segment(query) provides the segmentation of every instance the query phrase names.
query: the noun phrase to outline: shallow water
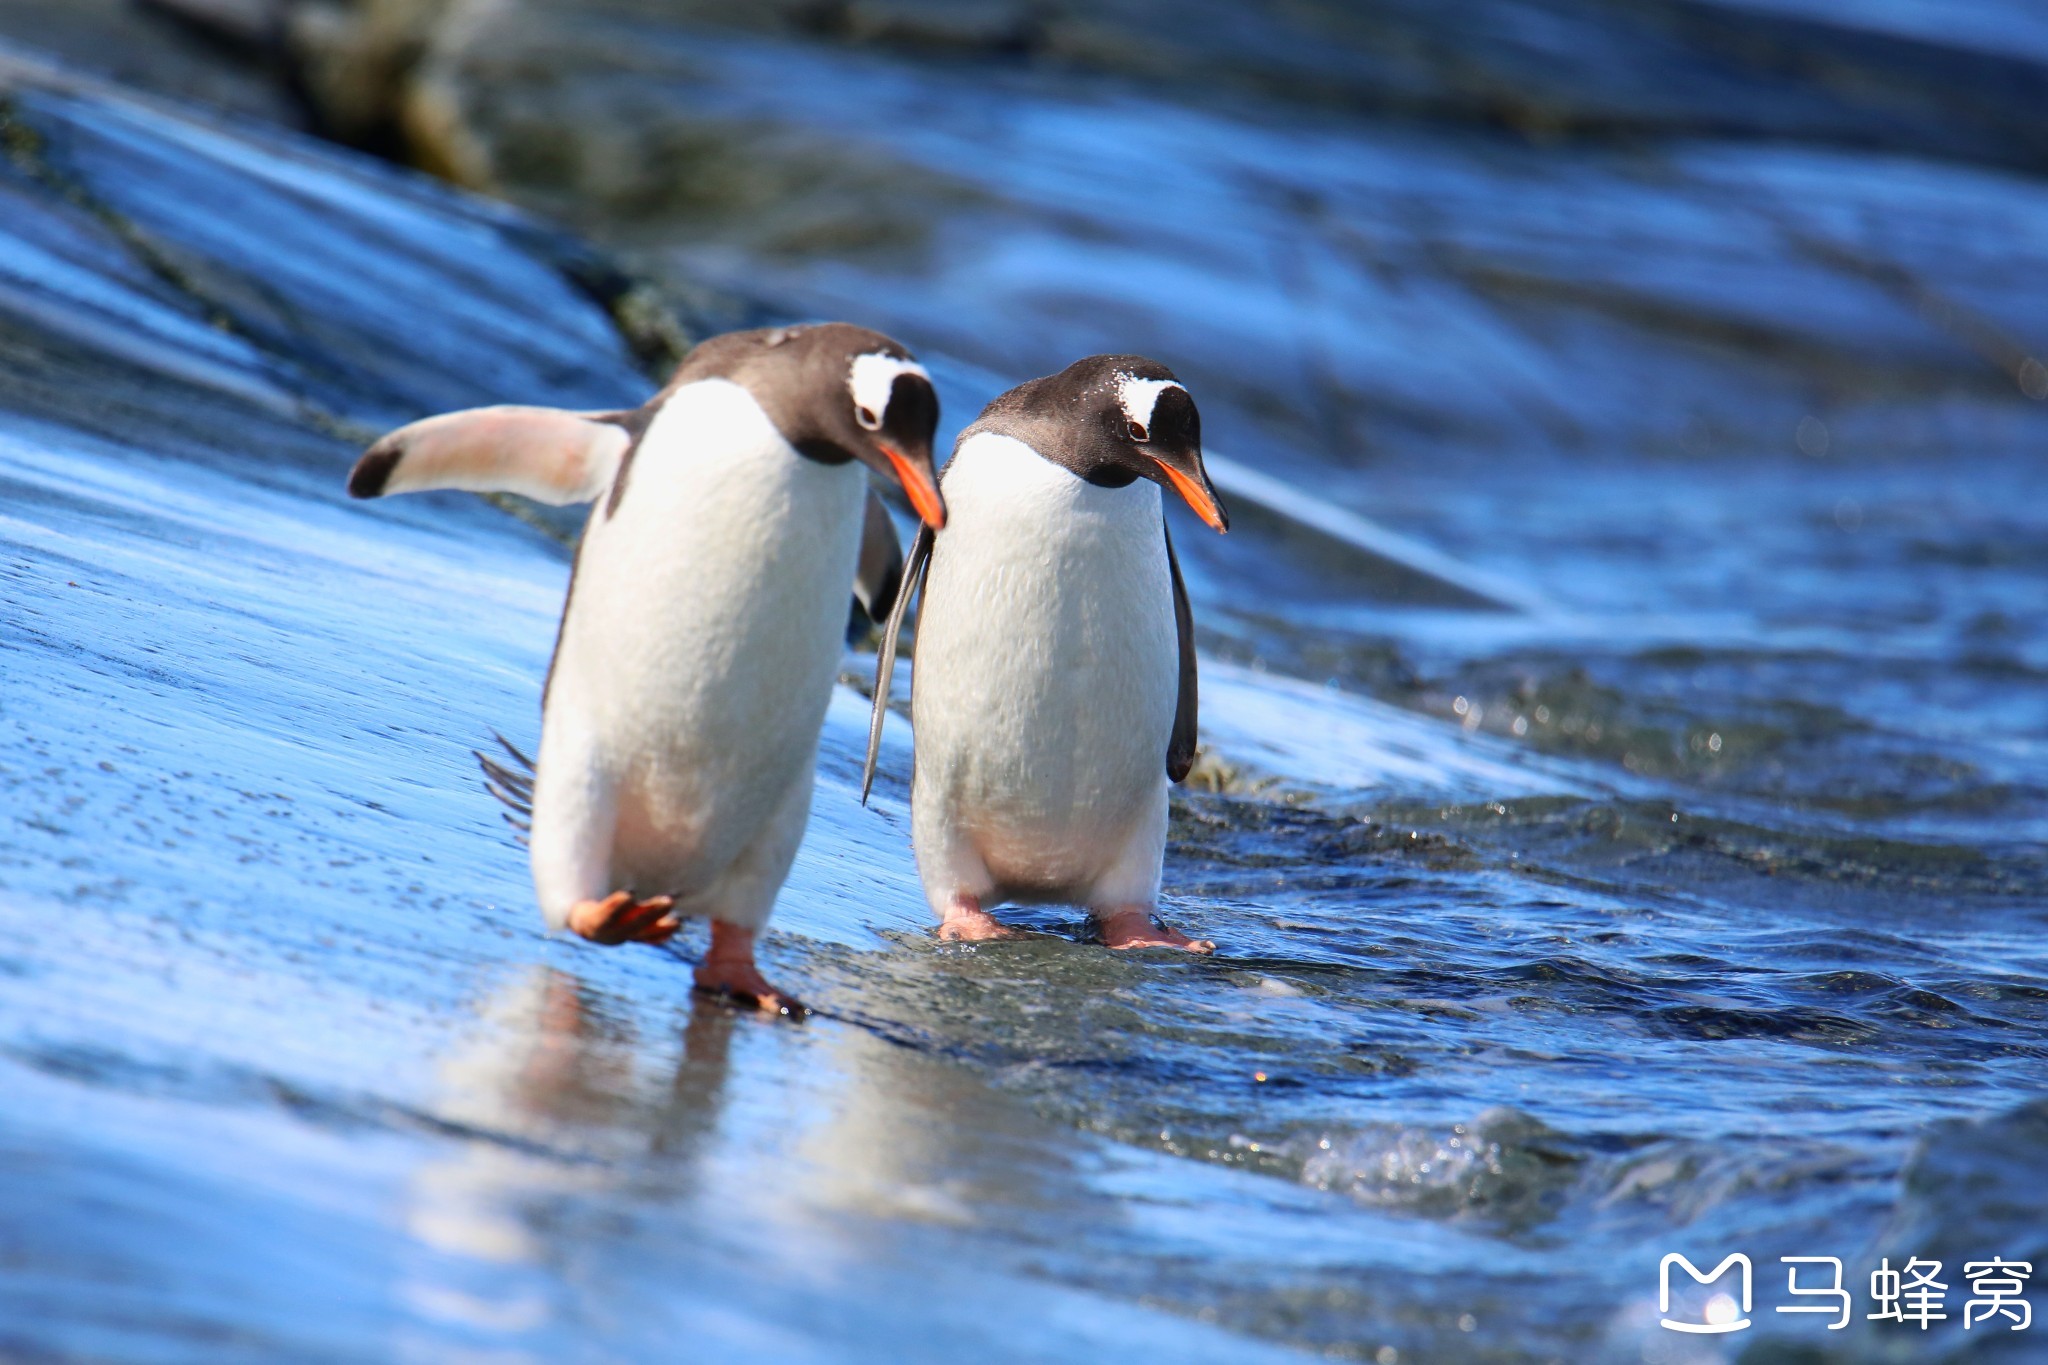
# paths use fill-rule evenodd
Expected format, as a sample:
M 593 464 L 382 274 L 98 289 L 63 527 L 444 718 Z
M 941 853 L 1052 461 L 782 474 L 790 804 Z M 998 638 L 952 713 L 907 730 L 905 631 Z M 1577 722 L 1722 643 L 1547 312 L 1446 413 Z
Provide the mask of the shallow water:
M 2047 957 L 2048 473 L 2024 455 L 1794 460 L 1754 452 L 1646 464 L 1578 453 L 1323 468 L 1340 501 L 1542 595 L 1540 611 L 1466 614 L 1371 600 L 1268 534 L 1199 543 L 1207 781 L 1176 799 L 1167 912 L 1222 947 L 1215 960 L 1108 956 L 1060 909 L 1020 914 L 1046 937 L 978 948 L 931 941 L 905 842 L 906 727 L 892 723 L 875 810 L 857 805 L 865 659 L 852 656 L 825 734 L 812 824 L 765 957 L 821 1014 L 800 1029 L 733 1014 L 686 991 L 693 948 L 598 950 L 541 934 L 519 850 L 469 755 L 498 729 L 528 747 L 566 564 L 559 544 L 459 498 L 352 508 L 337 497 L 351 428 L 511 385 L 594 406 L 636 390 L 623 349 L 510 220 L 341 157 L 40 89 L 17 97 L 54 159 L 105 192 L 182 270 L 151 273 L 19 165 L 1 189 L 71 230 L 67 270 L 15 246 L 46 226 L 23 206 L 5 222 L 7 400 L 0 424 L 0 1202 L 0 1357 L 28 1360 L 619 1360 L 771 1352 L 792 1359 L 1330 1358 L 1397 1361 L 2031 1358 L 2033 1335 L 1960 1328 L 1962 1260 L 2048 1260 Z M 1756 1261 L 1756 1327 L 1718 1340 L 1658 1328 L 1658 1259 Z M 1868 1270 L 1915 1254 L 1948 1263 L 1951 1319 L 1924 1333 L 1861 1321 Z M 1782 1254 L 1844 1257 L 1860 1320 L 1845 1333 L 1778 1314 Z M 962 420 L 987 355 L 940 356 L 951 425 Z

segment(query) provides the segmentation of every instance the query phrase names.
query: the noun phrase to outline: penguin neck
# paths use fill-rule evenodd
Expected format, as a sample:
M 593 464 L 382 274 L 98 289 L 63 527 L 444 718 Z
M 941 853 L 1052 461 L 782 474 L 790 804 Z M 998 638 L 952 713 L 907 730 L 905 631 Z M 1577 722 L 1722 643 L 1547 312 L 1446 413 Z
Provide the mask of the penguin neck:
M 636 452 L 637 478 L 659 480 L 669 499 L 687 502 L 710 496 L 720 501 L 758 501 L 764 514 L 787 506 L 786 490 L 798 485 L 820 482 L 858 487 L 864 482 L 862 468 L 849 460 L 820 459 L 796 448 L 746 387 L 729 379 L 713 378 L 692 383 L 671 394 L 652 415 Z
M 985 431 L 964 439 L 946 469 L 943 484 L 949 508 L 949 522 L 963 518 L 970 524 L 992 523 L 976 534 L 1003 535 L 1006 528 L 1030 528 L 1030 534 L 1052 540 L 1089 540 L 1132 533 L 1158 538 L 1164 513 L 1158 486 L 1144 479 L 1122 486 L 1105 486 L 1085 479 L 1014 436 Z
M 687 567 L 687 574 L 717 576 L 720 564 L 747 572 L 778 574 L 795 570 L 776 565 L 823 556 L 828 561 L 796 571 L 806 577 L 829 572 L 851 582 L 866 484 L 864 468 L 857 464 L 824 465 L 796 452 L 744 386 L 720 378 L 689 384 L 673 393 L 652 415 L 615 497 L 597 511 L 590 532 L 598 544 L 620 547 L 633 561 Z

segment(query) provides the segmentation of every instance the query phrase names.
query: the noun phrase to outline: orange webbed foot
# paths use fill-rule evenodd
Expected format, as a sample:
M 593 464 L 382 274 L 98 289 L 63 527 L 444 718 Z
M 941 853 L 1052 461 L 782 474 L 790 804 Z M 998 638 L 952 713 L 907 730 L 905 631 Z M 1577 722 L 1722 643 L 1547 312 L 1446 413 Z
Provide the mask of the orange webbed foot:
M 1002 923 L 982 908 L 978 898 L 962 894 L 955 897 L 948 906 L 936 931 L 941 941 L 978 942 L 1008 940 L 1031 937 L 1026 931 Z
M 1159 920 L 1146 908 L 1129 908 L 1097 916 L 1096 923 L 1103 944 L 1111 949 L 1171 948 L 1202 955 L 1214 954 L 1215 945 L 1212 941 L 1192 938 Z
M 640 902 L 629 892 L 620 890 L 599 901 L 591 900 L 579 902 L 570 910 L 568 927 L 581 937 L 599 944 L 616 945 L 631 941 L 659 944 L 673 937 L 680 927 L 681 920 L 671 913 L 674 903 L 672 896 L 657 896 Z
M 714 919 L 711 923 L 711 944 L 704 958 L 694 970 L 695 989 L 759 1009 L 764 1013 L 800 1021 L 812 1012 L 797 998 L 772 986 L 760 972 L 753 956 L 754 933 Z

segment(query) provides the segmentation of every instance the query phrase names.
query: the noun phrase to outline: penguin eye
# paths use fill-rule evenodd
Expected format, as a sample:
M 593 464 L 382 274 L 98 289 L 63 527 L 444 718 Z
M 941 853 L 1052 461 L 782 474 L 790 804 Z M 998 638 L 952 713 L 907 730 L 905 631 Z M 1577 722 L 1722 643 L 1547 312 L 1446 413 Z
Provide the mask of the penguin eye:
M 881 425 L 881 419 L 871 408 L 864 406 L 856 406 L 856 419 L 863 428 L 871 431 L 878 430 Z
M 1149 433 L 1147 427 L 1138 421 L 1133 420 L 1128 423 L 1128 433 L 1133 442 L 1144 443 L 1149 440 Z

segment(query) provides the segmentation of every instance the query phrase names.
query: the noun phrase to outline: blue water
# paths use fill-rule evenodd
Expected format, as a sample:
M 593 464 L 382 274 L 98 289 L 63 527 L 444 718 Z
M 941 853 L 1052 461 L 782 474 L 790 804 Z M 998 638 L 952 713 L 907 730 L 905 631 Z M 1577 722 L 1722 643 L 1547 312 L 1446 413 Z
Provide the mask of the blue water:
M 1346 138 L 1025 82 L 980 125 L 929 120 L 891 145 L 1013 197 L 941 228 L 920 263 L 684 253 L 695 268 L 754 278 L 789 313 L 846 312 L 884 323 L 932 355 L 956 426 L 989 380 L 1111 341 L 1115 301 L 1155 300 L 1142 346 L 1176 355 L 1223 450 L 1531 591 L 1534 611 L 1455 612 L 1369 591 L 1360 567 L 1274 528 L 1192 543 L 1210 755 L 1175 805 L 1166 910 L 1217 958 L 1115 957 L 1080 941 L 1078 912 L 1019 913 L 1051 937 L 981 947 L 933 942 L 906 845 L 907 727 L 891 724 L 875 810 L 856 802 L 869 660 L 852 654 L 825 733 L 812 824 L 764 956 L 821 1016 L 801 1029 L 732 1014 L 687 992 L 693 943 L 604 951 L 542 934 L 518 847 L 470 756 L 496 730 L 529 747 L 568 559 L 553 538 L 457 497 L 352 507 L 338 493 L 360 429 L 493 396 L 607 406 L 645 391 L 620 343 L 508 216 L 340 155 L 35 80 L 12 113 L 43 141 L 1 175 L 0 784 L 0 1357 L 38 1361 L 612 1361 L 771 1353 L 787 1359 L 1586 1361 L 2033 1359 L 2032 1335 L 1960 1327 L 1964 1260 L 2048 1260 L 2048 949 L 2048 474 L 2026 441 L 2040 419 L 2009 389 L 1850 403 L 1818 455 L 1793 440 L 1805 400 L 1762 390 L 1759 417 L 1692 449 L 1639 370 L 1587 373 L 1563 336 L 1499 335 L 1500 372 L 1464 430 L 1343 436 L 1406 386 L 1432 405 L 1458 376 L 1443 329 L 1499 326 L 1471 297 L 1356 297 L 1336 274 L 1314 310 L 1248 272 L 1261 219 L 1218 165 L 1281 137 L 1271 170 L 1332 186 L 1348 220 L 1429 169 L 1412 136 Z M 1933 210 L 1965 189 L 2043 237 L 2040 191 L 2011 178 L 1768 149 L 1738 168 Z M 1665 1252 L 1756 1262 L 1756 1326 L 1725 1338 L 1658 1328 L 1657 1268 Z M 732 100 L 752 61 L 818 62 L 844 103 L 792 78 L 776 106 L 890 121 L 890 97 L 943 101 L 951 77 L 731 44 Z M 1811 328 L 1841 344 L 1900 320 L 1895 303 L 1771 274 L 1629 284 L 1766 312 L 1779 289 L 1813 299 Z M 1173 162 L 1185 240 L 1153 262 L 1101 251 L 1071 307 L 1041 287 L 1146 204 L 1134 172 Z M 1863 1321 L 1869 1270 L 1919 1254 L 1948 1264 L 1951 1318 L 1924 1333 Z M 1629 186 L 1593 163 L 1509 200 L 1491 250 L 1540 257 L 1540 225 Z M 1840 1256 L 1859 1305 L 1850 1331 L 1778 1314 L 1782 1255 Z M 1313 319 L 1354 395 L 1305 423 L 1298 362 L 1275 349 Z M 1042 148 L 1091 149 L 1093 224 L 1065 218 Z M 1583 408 L 1600 441 L 1532 436 L 1536 401 Z M 2023 328 L 2030 277 L 2016 264 L 1977 299 Z M 126 219 L 128 237 L 53 192 L 54 165 Z M 1640 200 L 1656 239 L 1739 240 Z M 1613 433 L 1670 433 L 1649 457 Z M 1980 271 L 1955 247 L 1953 290 Z

